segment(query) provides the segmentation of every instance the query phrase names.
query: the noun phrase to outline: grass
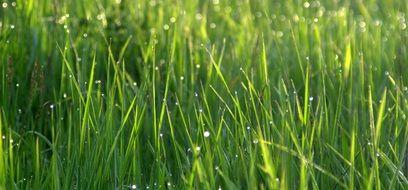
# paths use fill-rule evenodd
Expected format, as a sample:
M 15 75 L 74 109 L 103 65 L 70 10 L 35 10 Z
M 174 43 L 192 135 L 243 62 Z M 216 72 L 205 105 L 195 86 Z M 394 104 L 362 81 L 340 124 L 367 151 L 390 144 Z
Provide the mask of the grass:
M 142 1 L 115 0 L 63 0 L 59 1 L 3 0 L 0 9 L 0 146 L 0 189 L 308 189 L 408 189 L 408 121 L 406 117 L 408 106 L 407 44 L 408 34 L 406 27 L 407 1 L 342 0 L 316 1 L 287 0 L 191 1 L 150 0 Z

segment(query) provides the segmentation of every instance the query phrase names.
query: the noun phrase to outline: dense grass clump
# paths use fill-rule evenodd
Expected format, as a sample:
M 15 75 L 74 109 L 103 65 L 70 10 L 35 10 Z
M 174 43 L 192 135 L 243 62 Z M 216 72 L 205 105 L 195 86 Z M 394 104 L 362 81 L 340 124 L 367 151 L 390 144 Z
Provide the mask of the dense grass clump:
M 0 11 L 0 189 L 383 189 L 408 189 L 408 86 L 408 31 L 407 26 L 408 0 L 336 0 L 314 1 L 292 0 L 213 0 L 209 1 L 187 0 L 41 0 L 2 0 Z

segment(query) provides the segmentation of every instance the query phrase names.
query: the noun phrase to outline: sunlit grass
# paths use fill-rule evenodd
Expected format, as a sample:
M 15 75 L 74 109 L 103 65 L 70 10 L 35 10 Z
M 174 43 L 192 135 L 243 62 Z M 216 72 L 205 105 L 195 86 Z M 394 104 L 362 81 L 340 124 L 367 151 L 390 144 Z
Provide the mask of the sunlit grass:
M 0 189 L 408 189 L 407 126 L 408 94 L 407 79 L 407 1 L 297 1 L 293 0 L 187 1 L 156 0 L 136 1 L 121 0 L 61 1 L 5 0 L 0 5 Z

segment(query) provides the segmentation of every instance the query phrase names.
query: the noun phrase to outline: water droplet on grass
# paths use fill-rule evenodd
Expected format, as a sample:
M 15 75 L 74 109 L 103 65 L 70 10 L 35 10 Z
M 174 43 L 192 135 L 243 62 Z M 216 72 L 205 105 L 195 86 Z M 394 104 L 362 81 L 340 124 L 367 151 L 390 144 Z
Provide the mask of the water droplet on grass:
M 9 5 L 5 2 L 3 2 L 2 5 L 3 8 L 7 8 L 8 6 Z
M 201 20 L 203 18 L 201 14 L 199 13 L 198 12 L 195 16 L 196 20 Z
M 311 96 L 310 95 L 309 100 L 310 102 L 314 100 L 315 99 Z
M 204 137 L 207 138 L 210 136 L 210 132 L 209 131 L 205 131 L 204 133 Z
M 196 151 L 200 151 L 201 149 L 200 145 L 199 147 L 198 145 L 196 148 Z
M 216 24 L 214 23 L 210 23 L 210 28 L 212 29 L 216 28 Z
M 136 189 L 137 187 L 137 186 L 133 184 L 133 185 L 130 186 L 131 189 Z
M 164 30 L 169 30 L 169 27 L 171 27 L 167 24 L 166 23 L 163 27 Z

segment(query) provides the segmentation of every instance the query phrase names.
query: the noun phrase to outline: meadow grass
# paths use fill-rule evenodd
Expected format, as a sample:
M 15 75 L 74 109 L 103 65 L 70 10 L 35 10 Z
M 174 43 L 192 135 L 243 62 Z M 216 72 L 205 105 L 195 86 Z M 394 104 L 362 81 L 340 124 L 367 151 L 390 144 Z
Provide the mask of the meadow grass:
M 331 0 L 323 1 L 275 0 L 200 1 L 196 0 L 62 0 L 46 1 L 24 0 L 2 0 L 0 11 L 0 189 L 408 189 L 408 121 L 406 117 L 408 109 L 408 57 L 407 0 Z

